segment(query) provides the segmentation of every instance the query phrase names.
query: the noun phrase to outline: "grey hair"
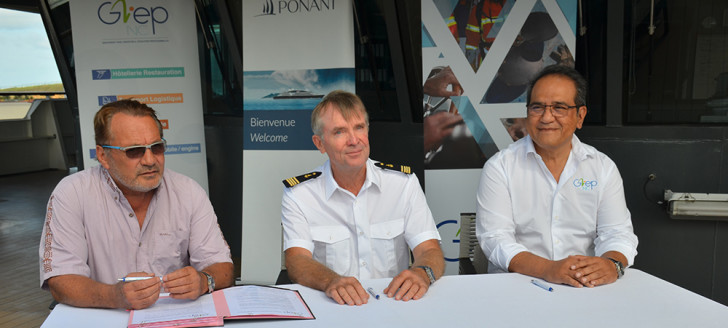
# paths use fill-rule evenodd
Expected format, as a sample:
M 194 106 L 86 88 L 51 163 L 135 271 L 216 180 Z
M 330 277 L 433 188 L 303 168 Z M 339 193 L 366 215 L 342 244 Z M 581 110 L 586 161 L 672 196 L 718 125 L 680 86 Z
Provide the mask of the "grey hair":
M 360 98 L 356 94 L 341 90 L 335 90 L 326 95 L 314 109 L 311 115 L 311 127 L 314 134 L 323 138 L 323 124 L 320 117 L 325 113 L 326 109 L 330 104 L 332 109 L 338 111 L 343 117 L 347 121 L 362 114 L 368 127 L 369 123 L 369 119 L 368 114 L 364 105 Z

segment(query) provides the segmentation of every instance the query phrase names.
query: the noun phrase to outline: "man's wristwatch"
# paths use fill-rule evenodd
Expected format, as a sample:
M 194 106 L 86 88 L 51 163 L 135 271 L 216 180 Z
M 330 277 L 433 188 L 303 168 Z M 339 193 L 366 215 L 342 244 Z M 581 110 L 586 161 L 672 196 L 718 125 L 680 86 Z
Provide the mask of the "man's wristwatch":
M 416 266 L 416 268 L 420 268 L 424 270 L 429 279 L 430 285 L 432 285 L 435 281 L 436 280 L 432 269 L 428 266 Z
M 619 261 L 612 258 L 607 258 L 615 264 L 618 275 L 618 279 L 622 277 L 624 274 L 624 265 Z
M 207 293 L 212 293 L 215 289 L 215 283 L 213 277 L 209 273 L 202 271 L 201 272 L 202 274 L 206 276 L 207 280 L 208 289 Z

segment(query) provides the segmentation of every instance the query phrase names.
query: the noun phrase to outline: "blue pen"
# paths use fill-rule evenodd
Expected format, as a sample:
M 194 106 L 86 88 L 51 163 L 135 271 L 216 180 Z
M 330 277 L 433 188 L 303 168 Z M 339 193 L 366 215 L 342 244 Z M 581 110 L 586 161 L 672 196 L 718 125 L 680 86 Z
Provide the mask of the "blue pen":
M 553 288 L 537 280 L 533 279 L 532 278 L 531 283 L 547 291 L 552 292 L 553 290 Z
M 377 294 L 376 294 L 374 290 L 372 290 L 374 289 L 370 287 L 368 288 L 367 289 L 367 290 L 374 298 L 378 300 L 381 297 Z

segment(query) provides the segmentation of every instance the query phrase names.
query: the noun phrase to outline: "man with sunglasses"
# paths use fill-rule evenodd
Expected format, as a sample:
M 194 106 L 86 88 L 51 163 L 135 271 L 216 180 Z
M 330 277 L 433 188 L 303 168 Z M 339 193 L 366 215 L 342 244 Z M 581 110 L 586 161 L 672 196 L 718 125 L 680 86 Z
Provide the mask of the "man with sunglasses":
M 483 167 L 477 198 L 477 218 L 476 233 L 481 246 L 489 261 L 489 272 L 516 272 L 540 278 L 550 282 L 579 287 L 592 287 L 614 282 L 624 274 L 624 268 L 634 263 L 638 241 L 633 232 L 630 213 L 626 206 L 621 176 L 613 161 L 593 147 L 582 143 L 573 133 L 581 128 L 587 111 L 586 103 L 587 83 L 577 71 L 570 67 L 553 65 L 546 68 L 535 77 L 528 89 L 526 127 L 529 135 L 517 141 L 491 158 Z
M 174 299 L 195 299 L 205 293 L 232 285 L 233 268 L 229 248 L 219 228 L 216 216 L 204 190 L 192 179 L 164 167 L 166 142 L 163 138 L 162 126 L 153 109 L 134 100 L 121 100 L 104 105 L 96 114 L 94 120 L 97 160 L 101 164 L 64 178 L 53 191 L 49 201 L 39 250 L 41 287 L 49 290 L 58 302 L 80 307 L 139 309 L 151 306 L 158 298 L 162 287 Z

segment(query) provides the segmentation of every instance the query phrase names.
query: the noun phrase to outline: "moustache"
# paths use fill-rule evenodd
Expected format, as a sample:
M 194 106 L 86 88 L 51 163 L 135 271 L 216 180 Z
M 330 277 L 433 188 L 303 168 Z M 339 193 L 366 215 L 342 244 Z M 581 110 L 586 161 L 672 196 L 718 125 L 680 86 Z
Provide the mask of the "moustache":
M 151 165 L 153 166 L 146 167 L 137 171 L 137 175 L 141 175 L 149 173 L 159 172 L 159 167 L 156 165 Z

